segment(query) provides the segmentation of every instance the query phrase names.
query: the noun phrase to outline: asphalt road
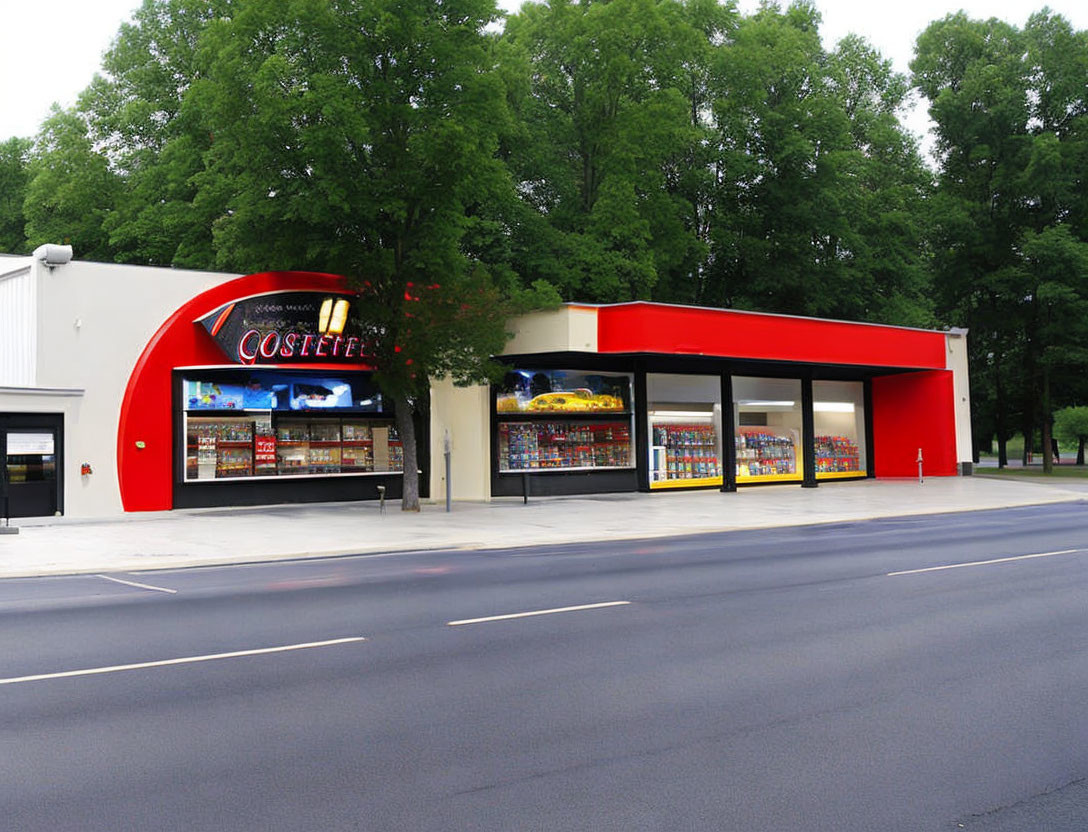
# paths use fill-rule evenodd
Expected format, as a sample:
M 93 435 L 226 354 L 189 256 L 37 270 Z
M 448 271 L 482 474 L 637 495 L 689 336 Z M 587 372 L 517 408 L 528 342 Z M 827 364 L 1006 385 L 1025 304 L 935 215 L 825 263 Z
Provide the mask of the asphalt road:
M 1080 831 L 1088 822 L 1088 507 L 1070 505 L 633 542 L 481 552 L 434 552 L 232 567 L 0 582 L 0 830 L 729 830 Z M 623 601 L 628 603 L 450 626 L 451 621 Z M 1028 555 L 1039 557 L 905 574 L 891 573 Z

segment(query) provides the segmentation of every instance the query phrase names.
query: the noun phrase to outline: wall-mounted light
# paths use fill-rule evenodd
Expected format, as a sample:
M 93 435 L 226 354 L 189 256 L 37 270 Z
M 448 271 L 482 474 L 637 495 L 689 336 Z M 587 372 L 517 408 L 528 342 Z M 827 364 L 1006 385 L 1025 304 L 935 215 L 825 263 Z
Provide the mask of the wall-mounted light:
M 847 402 L 814 402 L 813 407 L 814 412 L 826 412 L 849 413 L 855 413 L 855 403 Z

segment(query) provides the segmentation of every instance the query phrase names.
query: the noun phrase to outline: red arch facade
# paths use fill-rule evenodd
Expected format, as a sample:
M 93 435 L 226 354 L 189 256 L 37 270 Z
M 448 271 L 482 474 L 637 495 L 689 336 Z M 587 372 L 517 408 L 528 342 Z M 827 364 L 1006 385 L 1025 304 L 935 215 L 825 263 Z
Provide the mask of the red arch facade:
M 172 405 L 172 381 L 174 368 L 200 366 L 234 366 L 225 361 L 222 351 L 196 321 L 226 303 L 249 296 L 286 291 L 348 291 L 347 281 L 341 276 L 311 272 L 280 271 L 253 274 L 232 280 L 197 295 L 174 312 L 160 327 L 141 353 L 128 380 L 121 407 L 117 437 L 117 472 L 122 504 L 125 511 L 167 510 L 173 508 L 174 466 L 173 428 L 175 409 Z M 368 369 L 366 364 L 346 365 L 340 362 L 335 369 Z M 320 365 L 309 364 L 307 369 L 321 369 Z

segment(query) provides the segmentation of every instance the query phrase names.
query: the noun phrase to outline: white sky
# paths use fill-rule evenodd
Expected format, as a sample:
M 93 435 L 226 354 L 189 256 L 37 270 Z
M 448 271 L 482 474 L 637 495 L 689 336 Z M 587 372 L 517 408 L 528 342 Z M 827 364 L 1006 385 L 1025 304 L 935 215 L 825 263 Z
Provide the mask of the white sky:
M 54 101 L 69 107 L 99 68 L 101 57 L 122 24 L 139 5 L 140 0 L 0 0 L 0 141 L 14 135 L 33 136 Z M 1045 4 L 1068 19 L 1076 29 L 1088 29 L 1088 4 L 1081 0 L 1040 0 L 1028 4 L 1020 0 L 900 0 L 884 4 L 870 0 L 816 0 L 823 17 L 821 32 L 826 46 L 830 48 L 844 35 L 852 31 L 867 38 L 902 72 L 907 73 L 915 39 L 929 22 L 963 7 L 973 18 L 997 17 L 1022 27 L 1030 14 Z M 928 129 L 924 104 L 919 104 L 906 123 L 918 134 Z M 755 10 L 758 0 L 740 0 L 743 12 Z M 501 6 L 510 10 L 520 5 L 519 0 L 499 0 Z

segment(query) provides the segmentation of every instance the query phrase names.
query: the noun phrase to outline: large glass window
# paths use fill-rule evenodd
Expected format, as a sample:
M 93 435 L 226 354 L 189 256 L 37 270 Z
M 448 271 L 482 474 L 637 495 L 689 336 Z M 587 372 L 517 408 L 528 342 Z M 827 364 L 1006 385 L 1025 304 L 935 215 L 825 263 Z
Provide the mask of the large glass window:
M 498 469 L 504 473 L 544 470 L 584 470 L 633 468 L 631 406 L 632 396 L 632 377 L 628 374 L 602 373 L 587 371 L 517 369 L 508 373 L 496 390 L 495 402 L 498 437 Z
M 734 437 L 736 452 L 736 481 L 740 483 L 781 482 L 799 481 L 803 478 L 801 444 L 802 421 L 800 380 L 745 377 L 733 377 L 734 408 Z
M 831 479 L 864 476 L 867 470 L 865 440 L 864 388 L 862 382 L 813 381 L 815 445 L 815 455 L 816 479 Z
M 650 446 L 649 472 L 651 489 L 722 485 L 721 408 L 721 377 L 671 374 L 647 374 L 647 387 Z
M 341 378 L 273 371 L 215 371 L 181 380 L 183 402 L 184 474 L 185 481 L 206 481 L 236 478 L 383 473 L 400 473 L 403 469 L 403 450 L 395 426 L 368 374 L 347 374 Z
M 185 479 L 198 481 L 230 478 L 391 472 L 398 473 L 403 470 L 403 449 L 394 426 L 389 420 L 272 418 L 267 414 L 240 414 L 236 416 L 186 415 L 186 446 Z

